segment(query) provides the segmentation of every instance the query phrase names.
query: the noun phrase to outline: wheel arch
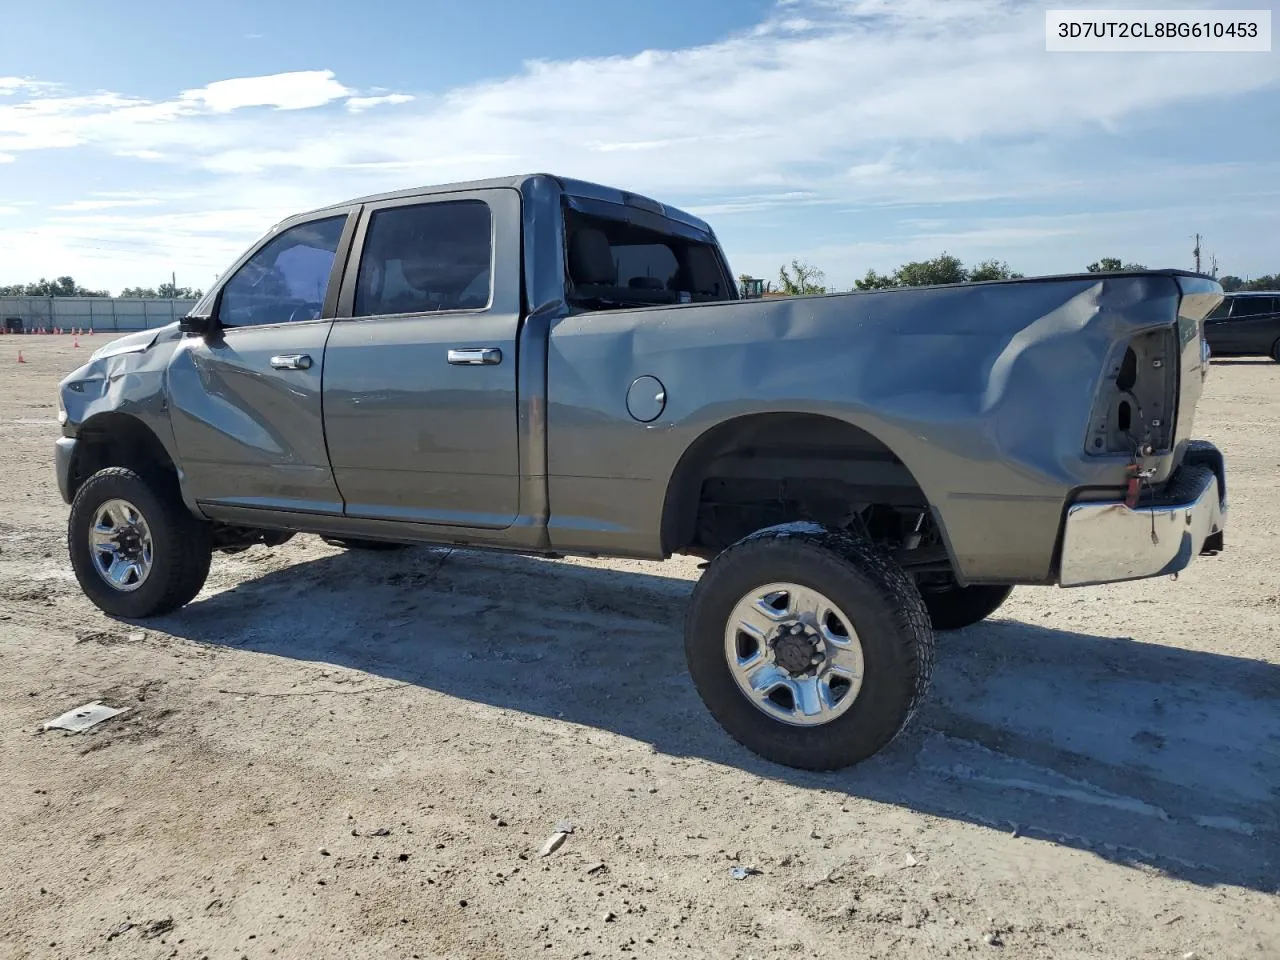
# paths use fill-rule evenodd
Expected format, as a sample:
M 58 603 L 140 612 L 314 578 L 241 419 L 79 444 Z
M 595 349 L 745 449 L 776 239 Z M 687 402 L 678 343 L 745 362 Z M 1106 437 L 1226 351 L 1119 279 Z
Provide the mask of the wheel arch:
M 878 436 L 861 426 L 835 416 L 808 412 L 771 411 L 746 414 L 724 420 L 706 429 L 687 446 L 668 480 L 661 518 L 661 544 L 664 555 L 670 555 L 693 541 L 704 485 L 720 459 L 738 452 L 750 457 L 758 450 L 774 453 L 800 452 L 810 463 L 830 469 L 832 460 L 841 461 L 855 475 L 862 472 L 889 480 L 905 492 L 913 490 L 931 514 L 954 567 L 956 559 L 939 510 L 908 465 Z
M 127 467 L 146 477 L 179 479 L 177 467 L 168 449 L 154 430 L 138 417 L 117 411 L 110 411 L 93 415 L 78 427 L 69 476 L 69 496 L 73 497 L 81 485 L 97 471 L 107 467 Z

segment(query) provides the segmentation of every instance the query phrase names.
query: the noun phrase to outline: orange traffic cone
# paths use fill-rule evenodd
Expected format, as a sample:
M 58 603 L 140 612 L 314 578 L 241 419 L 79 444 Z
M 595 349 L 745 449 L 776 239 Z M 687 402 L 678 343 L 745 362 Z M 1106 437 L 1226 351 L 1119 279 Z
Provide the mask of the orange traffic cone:
M 73 348 L 79 348 L 78 337 L 77 335 L 73 340 Z
M 23 356 L 21 351 L 19 351 L 17 361 L 20 364 L 25 364 L 26 362 Z

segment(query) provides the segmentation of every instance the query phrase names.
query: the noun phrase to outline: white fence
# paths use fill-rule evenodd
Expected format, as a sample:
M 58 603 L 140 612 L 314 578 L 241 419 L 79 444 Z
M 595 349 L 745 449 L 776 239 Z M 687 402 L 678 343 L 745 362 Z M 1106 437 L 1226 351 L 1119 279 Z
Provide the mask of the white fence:
M 19 319 L 23 330 L 67 330 L 124 331 L 148 329 L 167 325 L 185 316 L 197 301 L 154 298 L 0 297 L 0 329 L 14 325 L 5 322 L 11 319 Z

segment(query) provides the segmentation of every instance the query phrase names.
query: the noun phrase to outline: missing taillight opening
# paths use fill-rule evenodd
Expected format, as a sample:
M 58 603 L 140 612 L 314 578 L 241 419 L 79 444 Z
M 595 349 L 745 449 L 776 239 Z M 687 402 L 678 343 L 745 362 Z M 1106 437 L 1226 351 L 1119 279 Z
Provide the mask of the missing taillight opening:
M 1177 366 L 1177 343 L 1171 330 L 1160 329 L 1140 334 L 1126 343 L 1117 345 L 1104 372 L 1100 393 L 1093 412 L 1091 429 L 1086 439 L 1086 449 L 1095 455 L 1128 454 L 1140 449 L 1167 450 L 1173 442 L 1172 415 L 1176 408 Z

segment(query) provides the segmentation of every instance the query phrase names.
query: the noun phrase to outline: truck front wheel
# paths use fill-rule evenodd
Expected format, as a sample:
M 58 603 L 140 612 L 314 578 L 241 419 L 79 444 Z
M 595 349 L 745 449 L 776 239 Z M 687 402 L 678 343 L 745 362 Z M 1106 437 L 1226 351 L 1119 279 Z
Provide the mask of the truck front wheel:
M 685 650 L 692 679 L 707 708 L 731 736 L 762 757 L 789 767 L 831 771 L 871 757 L 895 738 L 912 717 L 928 687 L 934 656 L 934 640 L 927 612 L 914 582 L 890 559 L 861 539 L 813 524 L 790 524 L 758 531 L 716 556 L 695 588 L 685 624 Z
M 82 484 L 72 503 L 68 525 L 68 551 L 73 570 L 85 595 L 106 614 L 135 620 L 175 611 L 195 597 L 207 579 L 212 553 L 212 535 L 209 525 L 191 514 L 182 501 L 174 482 L 162 477 L 150 482 L 130 468 L 113 467 L 100 470 Z

